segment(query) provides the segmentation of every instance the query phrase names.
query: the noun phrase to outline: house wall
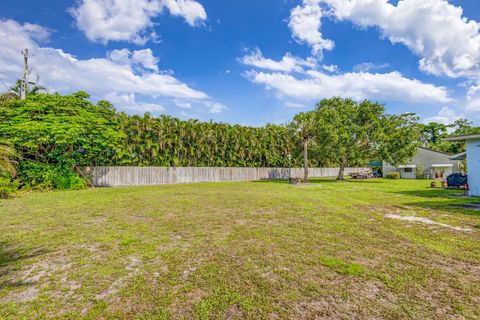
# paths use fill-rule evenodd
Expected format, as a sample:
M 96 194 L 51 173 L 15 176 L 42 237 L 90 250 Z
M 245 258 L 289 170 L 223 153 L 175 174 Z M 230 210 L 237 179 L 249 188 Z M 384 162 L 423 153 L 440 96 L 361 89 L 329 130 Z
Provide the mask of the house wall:
M 475 196 L 480 196 L 480 139 L 474 139 L 472 140 L 467 140 L 467 161 L 468 181 L 470 190 L 468 195 Z
M 422 165 L 427 173 L 426 178 L 433 178 L 432 169 L 432 164 L 453 164 L 453 168 L 445 168 L 445 178 L 449 174 L 455 172 L 459 172 L 460 166 L 460 161 L 450 160 L 450 155 L 423 148 L 419 148 L 416 154 L 411 160 L 403 165 Z M 412 173 L 404 172 L 404 169 L 399 169 L 395 167 L 385 163 L 383 169 L 384 177 L 388 172 L 395 171 L 400 172 L 402 178 L 409 179 L 415 179 L 415 168 Z
M 414 168 L 412 171 L 413 172 L 408 172 L 403 168 L 399 169 L 401 179 L 416 179 L 416 173 Z

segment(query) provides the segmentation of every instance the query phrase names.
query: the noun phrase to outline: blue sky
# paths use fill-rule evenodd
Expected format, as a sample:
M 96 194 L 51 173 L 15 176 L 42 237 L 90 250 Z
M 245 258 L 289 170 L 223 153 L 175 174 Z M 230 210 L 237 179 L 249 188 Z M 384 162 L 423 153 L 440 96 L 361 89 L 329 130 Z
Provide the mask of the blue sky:
M 413 0 L 390 1 L 386 0 L 233 0 L 229 1 L 201 0 L 143 0 L 13 1 L 5 0 L 0 3 L 0 78 L 7 86 L 20 76 L 21 62 L 20 49 L 27 47 L 32 51 L 31 76 L 52 91 L 64 93 L 80 90 L 88 91 L 95 100 L 110 99 L 118 109 L 131 113 L 165 113 L 182 118 L 194 118 L 252 125 L 288 122 L 295 113 L 313 108 L 318 100 L 336 95 L 383 102 L 390 113 L 415 112 L 425 121 L 450 122 L 462 116 L 480 125 L 480 6 L 479 1 Z

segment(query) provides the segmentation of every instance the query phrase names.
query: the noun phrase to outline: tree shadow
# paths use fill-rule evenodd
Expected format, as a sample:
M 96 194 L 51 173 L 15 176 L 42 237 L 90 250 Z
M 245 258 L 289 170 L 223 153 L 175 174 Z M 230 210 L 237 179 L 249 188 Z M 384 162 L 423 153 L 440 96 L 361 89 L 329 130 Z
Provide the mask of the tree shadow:
M 15 268 L 18 263 L 23 260 L 27 260 L 43 255 L 47 253 L 47 251 L 43 249 L 37 249 L 29 251 L 25 251 L 17 248 L 4 241 L 0 242 L 0 290 L 7 288 L 13 288 L 28 285 L 22 281 L 13 281 L 8 277 L 11 273 L 15 271 Z
M 392 192 L 392 193 L 417 197 L 420 198 L 424 198 L 421 200 L 402 204 L 405 206 L 416 207 L 424 209 L 440 210 L 455 214 L 463 214 L 476 216 L 480 216 L 480 210 L 473 208 L 467 208 L 462 206 L 464 205 L 480 203 L 480 198 L 466 196 L 464 190 L 427 189 L 428 190 L 413 190 Z M 441 201 L 436 201 L 433 199 L 441 199 Z

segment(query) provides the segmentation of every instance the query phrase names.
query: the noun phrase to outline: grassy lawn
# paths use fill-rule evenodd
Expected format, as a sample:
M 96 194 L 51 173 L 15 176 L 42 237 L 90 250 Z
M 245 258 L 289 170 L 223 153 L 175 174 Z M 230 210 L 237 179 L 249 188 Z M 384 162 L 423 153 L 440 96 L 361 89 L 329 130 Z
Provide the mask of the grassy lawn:
M 282 182 L 259 182 L 177 185 L 28 194 L 16 199 L 0 201 L 0 318 L 12 319 L 57 318 L 115 319 L 298 319 L 329 318 L 340 319 L 455 319 L 480 317 L 480 212 L 453 207 L 452 204 L 476 201 L 453 196 L 449 192 L 427 189 L 429 181 L 398 181 L 378 180 L 338 183 L 317 179 L 308 185 L 292 186 Z

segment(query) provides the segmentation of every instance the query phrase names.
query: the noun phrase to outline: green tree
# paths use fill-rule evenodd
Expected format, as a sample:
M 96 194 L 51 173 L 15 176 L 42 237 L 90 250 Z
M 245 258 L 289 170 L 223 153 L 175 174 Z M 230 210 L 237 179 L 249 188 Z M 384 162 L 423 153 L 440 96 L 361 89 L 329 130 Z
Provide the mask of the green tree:
M 25 100 L 11 100 L 4 102 L 0 108 L 0 136 L 10 141 L 21 156 L 23 160 L 61 166 L 73 167 L 77 165 L 105 165 L 114 164 L 116 159 L 120 157 L 124 138 L 117 120 L 115 111 L 110 104 L 102 102 L 95 105 L 88 100 L 88 95 L 81 92 L 66 96 L 45 94 L 31 95 Z
M 44 93 L 46 92 L 46 88 L 44 86 L 40 86 L 38 85 L 34 82 L 29 82 L 27 83 L 31 86 L 27 86 L 28 91 L 26 92 L 27 96 L 30 95 L 35 95 L 43 92 Z M 14 93 L 17 97 L 20 97 L 21 93 L 22 84 L 23 80 L 19 79 L 17 79 L 14 86 L 10 88 L 10 92 Z
M 0 140 L 0 176 L 4 175 L 6 174 L 10 176 L 14 176 L 16 173 L 15 163 L 13 159 L 16 155 L 16 153 L 11 144 L 7 142 L 4 140 Z
M 313 139 L 315 130 L 315 113 L 312 111 L 308 112 L 302 112 L 295 115 L 293 120 L 292 125 L 296 130 L 302 139 L 303 145 L 303 154 L 304 176 L 304 180 L 308 179 L 308 170 L 309 166 L 308 151 L 310 141 Z
M 331 99 L 324 99 L 317 104 L 316 111 L 316 126 L 315 139 L 322 149 L 323 156 L 329 161 L 339 166 L 338 180 L 344 180 L 344 170 L 347 165 L 353 166 L 366 164 L 369 160 L 379 158 L 394 165 L 406 160 L 414 155 L 419 137 L 416 122 L 416 117 L 411 114 L 393 116 L 385 114 L 384 106 L 366 100 L 358 104 L 353 100 L 336 97 Z
M 420 139 L 423 144 L 428 147 L 435 148 L 435 146 L 441 143 L 448 135 L 448 129 L 450 126 L 433 122 L 426 124 L 419 124 L 421 135 Z

